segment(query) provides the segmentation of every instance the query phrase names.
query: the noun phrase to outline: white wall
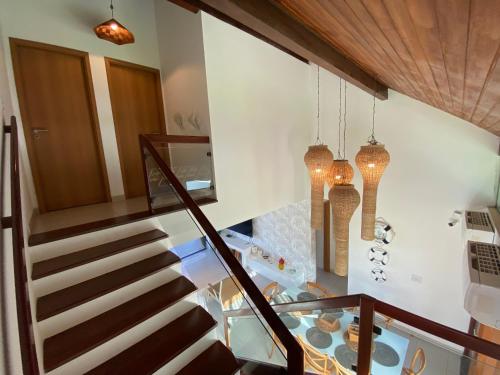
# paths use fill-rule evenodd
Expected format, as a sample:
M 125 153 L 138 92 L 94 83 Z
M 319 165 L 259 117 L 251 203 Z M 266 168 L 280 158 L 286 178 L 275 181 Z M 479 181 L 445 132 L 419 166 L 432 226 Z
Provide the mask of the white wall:
M 153 1 L 123 0 L 115 3 L 115 17 L 133 32 L 136 40 L 134 44 L 119 46 L 97 38 L 92 27 L 110 18 L 109 3 L 101 0 L 53 0 L 49 1 L 27 0 L 0 0 L 0 21 L 3 33 L 2 38 L 13 109 L 9 109 L 8 115 L 17 115 L 21 135 L 23 134 L 12 68 L 8 38 L 13 37 L 51 44 L 89 52 L 99 121 L 103 143 L 106 166 L 108 170 L 111 194 L 114 197 L 121 197 L 124 193 L 109 95 L 104 60 L 104 56 L 158 68 L 159 58 Z M 20 145 L 23 166 L 26 170 L 27 187 L 33 206 L 37 207 L 29 163 L 24 140 L 22 135 Z
M 160 63 L 162 75 L 162 86 L 165 100 L 168 134 L 210 135 L 210 118 L 208 104 L 208 98 L 202 24 L 201 20 L 202 12 L 192 13 L 180 7 L 164 0 L 156 0 L 155 3 Z M 198 118 L 200 129 L 193 125 L 189 120 L 193 121 Z M 181 125 L 178 119 L 182 119 Z
M 309 66 L 249 35 L 208 15 L 202 15 L 212 142 L 219 203 L 206 210 L 219 226 L 227 226 L 262 214 L 304 199 L 309 193 L 307 173 L 304 167 L 303 156 L 312 137 L 312 88 Z
M 369 274 L 373 267 L 368 260 L 367 253 L 371 243 L 360 239 L 361 205 L 351 220 L 349 280 L 349 293 L 366 293 L 382 300 L 436 321 L 463 330 L 467 329 L 469 317 L 463 308 L 462 283 L 462 261 L 461 234 L 459 226 L 450 229 L 446 223 L 453 210 L 476 208 L 494 204 L 498 162 L 498 137 L 460 119 L 393 91 L 389 92 L 389 100 L 376 102 L 376 138 L 385 145 L 391 156 L 391 160 L 379 186 L 377 215 L 385 218 L 393 227 L 396 233 L 395 240 L 389 246 L 391 258 L 386 270 L 388 281 L 384 284 L 374 283 Z M 365 144 L 371 129 L 372 96 L 348 84 L 348 130 L 347 155 L 355 170 L 354 182 L 358 191 L 362 194 L 362 178 L 355 165 L 354 159 L 360 145 Z M 323 108 L 327 108 L 324 121 L 330 125 L 325 130 L 327 143 L 337 151 L 338 91 L 338 78 L 325 72 L 321 78 L 326 91 L 323 97 Z M 423 278 L 421 283 L 411 281 L 412 273 Z
M 206 14 L 202 14 L 203 36 L 213 154 L 218 202 L 202 208 L 218 230 L 305 199 L 309 191 L 306 171 L 304 167 L 303 156 L 312 137 L 312 86 L 309 66 L 249 35 Z M 161 217 L 164 228 L 175 228 L 179 235 L 170 239 L 176 244 L 195 237 L 195 232 L 189 232 L 193 225 L 183 214 Z M 169 95 L 176 96 L 176 91 L 167 90 L 165 97 L 169 103 Z

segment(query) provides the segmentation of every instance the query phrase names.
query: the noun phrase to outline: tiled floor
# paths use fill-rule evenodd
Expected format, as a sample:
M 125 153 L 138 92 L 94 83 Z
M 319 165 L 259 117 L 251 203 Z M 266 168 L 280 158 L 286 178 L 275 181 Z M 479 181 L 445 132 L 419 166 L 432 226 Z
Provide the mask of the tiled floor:
M 92 205 L 76 207 L 72 208 L 33 215 L 30 223 L 31 233 L 41 233 L 82 224 L 126 215 L 139 212 L 148 211 L 146 196 L 126 200 L 122 200 Z

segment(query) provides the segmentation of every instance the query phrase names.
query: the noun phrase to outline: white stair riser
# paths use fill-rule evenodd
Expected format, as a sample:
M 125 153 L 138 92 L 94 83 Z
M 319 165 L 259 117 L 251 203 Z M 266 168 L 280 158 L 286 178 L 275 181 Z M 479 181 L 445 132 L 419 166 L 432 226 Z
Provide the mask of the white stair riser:
M 193 293 L 174 305 L 112 339 L 92 350 L 55 369 L 48 374 L 53 375 L 70 375 L 79 374 L 88 371 L 115 356 L 121 352 L 145 338 L 190 310 L 196 306 L 196 300 L 195 293 Z
M 37 323 L 40 337 L 43 339 L 54 335 L 102 313 L 126 302 L 179 277 L 181 273 L 180 270 L 181 266 L 180 263 L 160 271 L 143 279 L 112 292 L 54 316 Z
M 154 373 L 156 375 L 171 375 L 176 373 L 188 364 L 217 341 L 215 331 L 215 329 L 213 329 L 203 337 L 194 343 L 188 348 L 181 353 L 164 366 Z M 209 374 L 210 370 L 206 373 Z

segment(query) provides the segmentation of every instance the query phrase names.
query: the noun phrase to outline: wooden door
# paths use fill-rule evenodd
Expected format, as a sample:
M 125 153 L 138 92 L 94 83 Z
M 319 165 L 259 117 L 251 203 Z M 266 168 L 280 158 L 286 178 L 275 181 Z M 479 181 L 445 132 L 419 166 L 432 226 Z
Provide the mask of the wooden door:
M 110 195 L 100 136 L 95 104 L 88 54 L 83 52 L 45 44 L 11 38 L 10 43 L 17 90 L 23 126 L 40 212 L 57 210 L 109 201 Z
M 160 75 L 159 70 L 112 59 L 106 59 L 106 65 L 111 102 L 117 140 L 124 188 L 126 199 L 146 195 L 146 193 L 139 141 L 139 134 L 166 134 Z

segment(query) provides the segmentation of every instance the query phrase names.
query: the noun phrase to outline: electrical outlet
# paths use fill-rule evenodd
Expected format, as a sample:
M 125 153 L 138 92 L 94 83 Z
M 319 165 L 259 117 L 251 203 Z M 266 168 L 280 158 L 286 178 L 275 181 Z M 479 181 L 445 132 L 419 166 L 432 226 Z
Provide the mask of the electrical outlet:
M 415 274 L 411 274 L 411 281 L 421 284 L 423 280 L 423 277 L 420 275 Z

